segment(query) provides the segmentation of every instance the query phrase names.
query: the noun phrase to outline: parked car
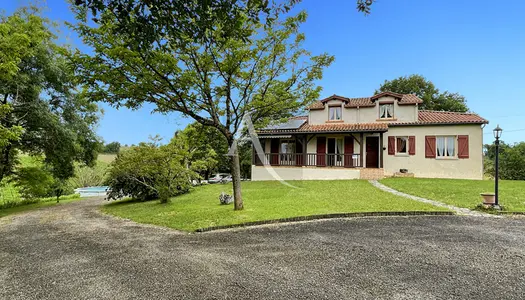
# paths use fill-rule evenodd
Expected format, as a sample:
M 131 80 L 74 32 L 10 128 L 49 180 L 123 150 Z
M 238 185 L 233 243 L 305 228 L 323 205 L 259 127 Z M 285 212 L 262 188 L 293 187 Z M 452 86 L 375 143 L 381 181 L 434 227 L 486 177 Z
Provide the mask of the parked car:
M 231 176 L 231 175 L 227 173 L 218 173 L 208 179 L 208 183 L 212 184 L 216 183 L 220 183 L 224 180 L 222 179 L 229 176 L 230 178 Z
M 221 181 L 221 183 L 225 183 L 232 182 L 232 176 L 230 175 L 226 175 L 228 176 L 223 177 Z

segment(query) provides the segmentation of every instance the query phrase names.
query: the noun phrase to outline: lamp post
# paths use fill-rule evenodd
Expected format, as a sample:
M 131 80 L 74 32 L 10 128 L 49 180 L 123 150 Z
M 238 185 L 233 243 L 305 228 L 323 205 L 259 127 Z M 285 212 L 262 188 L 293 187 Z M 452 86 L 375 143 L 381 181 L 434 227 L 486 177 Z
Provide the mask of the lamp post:
M 499 140 L 501 136 L 503 130 L 499 127 L 499 123 L 496 128 L 493 131 L 495 139 L 495 148 L 496 152 L 495 159 L 495 208 L 499 208 L 498 193 L 499 167 Z

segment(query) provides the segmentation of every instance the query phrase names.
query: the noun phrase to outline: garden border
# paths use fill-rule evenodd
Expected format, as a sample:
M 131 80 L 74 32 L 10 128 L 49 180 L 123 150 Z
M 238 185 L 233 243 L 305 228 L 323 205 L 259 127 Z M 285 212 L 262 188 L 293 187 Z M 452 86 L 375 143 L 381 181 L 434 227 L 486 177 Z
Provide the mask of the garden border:
M 254 226 L 271 224 L 288 223 L 315 220 L 343 218 L 375 217 L 386 216 L 448 216 L 457 215 L 451 211 L 397 211 L 392 212 L 364 212 L 342 213 L 325 214 L 304 216 L 293 217 L 277 219 L 256 221 L 228 225 L 214 226 L 195 229 L 194 232 L 199 233 L 212 231 L 226 229 L 249 227 Z

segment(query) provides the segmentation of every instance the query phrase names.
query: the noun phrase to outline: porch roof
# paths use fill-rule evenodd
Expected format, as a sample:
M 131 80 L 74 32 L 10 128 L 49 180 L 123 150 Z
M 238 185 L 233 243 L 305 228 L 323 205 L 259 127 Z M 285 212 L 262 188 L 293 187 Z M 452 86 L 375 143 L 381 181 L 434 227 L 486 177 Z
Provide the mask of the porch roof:
M 291 133 L 315 133 L 326 132 L 330 133 L 349 132 L 386 132 L 388 129 L 388 123 L 336 123 L 320 124 L 312 125 L 307 123 L 300 127 L 301 128 L 286 130 L 273 129 L 263 130 L 259 131 L 259 134 Z

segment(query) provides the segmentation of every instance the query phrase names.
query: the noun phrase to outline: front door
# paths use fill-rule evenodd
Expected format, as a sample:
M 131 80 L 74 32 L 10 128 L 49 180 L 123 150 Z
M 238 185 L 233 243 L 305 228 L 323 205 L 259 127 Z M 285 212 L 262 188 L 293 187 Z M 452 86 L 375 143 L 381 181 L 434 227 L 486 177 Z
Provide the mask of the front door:
M 379 161 L 378 157 L 379 149 L 379 139 L 378 137 L 368 136 L 370 137 L 366 137 L 366 168 L 378 168 L 379 166 L 378 161 Z

